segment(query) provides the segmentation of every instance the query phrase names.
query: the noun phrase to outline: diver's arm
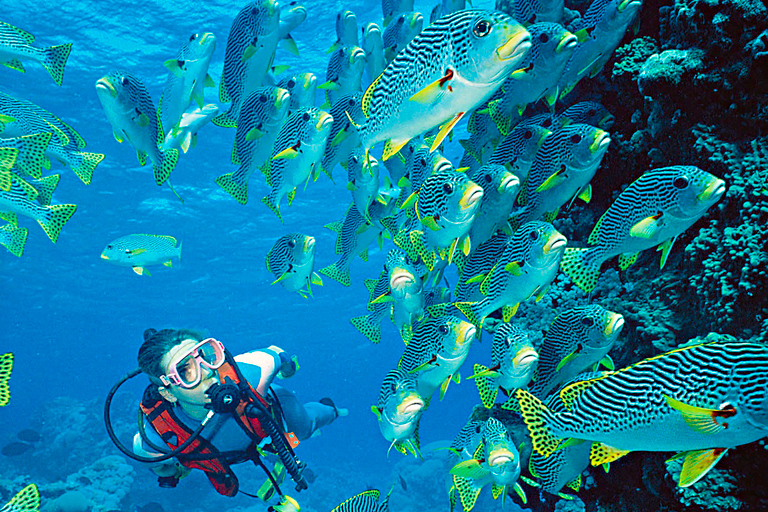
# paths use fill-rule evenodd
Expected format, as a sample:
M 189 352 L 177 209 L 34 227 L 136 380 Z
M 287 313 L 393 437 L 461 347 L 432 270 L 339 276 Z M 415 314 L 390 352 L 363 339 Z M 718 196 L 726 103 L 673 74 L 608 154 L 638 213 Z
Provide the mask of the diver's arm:
M 278 347 L 273 345 L 265 349 L 261 349 L 239 355 L 235 357 L 236 362 L 240 365 L 245 377 L 253 384 L 258 380 L 258 385 L 254 386 L 259 394 L 266 397 L 266 392 L 275 377 L 279 375 L 284 378 L 291 377 L 296 370 L 296 363 L 285 351 Z

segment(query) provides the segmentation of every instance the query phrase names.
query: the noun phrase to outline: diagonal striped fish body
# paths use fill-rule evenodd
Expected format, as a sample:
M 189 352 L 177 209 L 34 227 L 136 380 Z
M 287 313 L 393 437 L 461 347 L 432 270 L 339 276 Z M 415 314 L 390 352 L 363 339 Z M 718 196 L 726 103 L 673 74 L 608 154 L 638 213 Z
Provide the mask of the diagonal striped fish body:
M 220 102 L 232 102 L 229 111 L 215 119 L 213 123 L 232 127 L 239 114 L 241 103 L 253 90 L 261 85 L 272 63 L 279 39 L 279 30 L 280 12 L 274 0 L 257 0 L 246 5 L 236 16 L 231 26 L 227 41 L 219 93 Z
M 387 25 L 383 33 L 382 38 L 385 62 L 388 64 L 405 48 L 410 41 L 422 31 L 423 27 L 423 17 L 422 13 L 410 11 L 411 12 L 403 12 L 397 15 L 394 21 Z
M 20 178 L 12 176 L 10 191 L 0 191 L 0 212 L 9 212 L 31 218 L 37 221 L 51 240 L 55 244 L 63 227 L 76 210 L 76 205 L 72 204 L 52 205 L 42 205 L 34 199 L 39 195 L 36 190 Z
M 502 135 L 488 113 L 488 101 L 479 106 L 470 116 L 467 124 L 467 128 L 470 134 L 468 139 L 463 139 L 458 141 L 464 150 L 464 153 L 459 163 L 459 167 L 467 167 L 473 171 L 487 163 L 494 150 L 498 145 Z
M 408 185 L 403 187 L 401 195 L 402 199 L 401 204 L 413 191 L 418 191 L 429 176 L 446 171 L 452 171 L 453 167 L 450 161 L 442 155 L 439 150 L 431 151 L 428 145 L 418 141 L 418 142 L 406 145 L 403 149 L 410 148 L 410 155 L 406 160 L 406 170 L 404 175 L 408 180 Z
M 315 250 L 315 238 L 299 233 L 290 233 L 279 238 L 273 245 L 266 257 L 267 270 L 272 273 L 284 288 L 291 292 L 299 292 L 303 290 L 311 290 L 310 284 L 314 268 Z
M 360 105 L 362 93 L 358 92 L 352 94 L 341 96 L 333 103 L 329 112 L 333 118 L 333 122 L 321 163 L 323 172 L 332 179 L 332 172 L 337 164 L 345 165 L 355 148 L 359 146 L 359 140 L 357 129 L 353 123 L 361 123 L 364 118 Z
M 10 122 L 0 123 L 0 135 L 7 138 L 23 136 L 49 132 L 51 136 L 44 156 L 58 161 L 71 169 L 86 184 L 90 184 L 95 167 L 105 158 L 103 154 L 92 153 L 81 151 L 87 145 L 80 135 L 70 126 L 46 110 L 28 101 L 15 98 L 0 92 L 0 114 L 8 116 L 14 119 Z M 42 165 L 48 168 L 47 162 L 43 161 Z
M 121 71 L 114 71 L 96 81 L 96 91 L 107 118 L 112 126 L 115 138 L 119 142 L 127 141 L 136 151 L 140 165 L 145 165 L 147 157 L 152 161 L 155 180 L 159 186 L 169 178 L 178 158 L 178 149 L 161 150 L 160 146 L 164 143 L 165 137 L 160 120 L 149 92 L 141 80 L 129 73 Z
M 4 22 L 0 21 L 0 64 L 23 73 L 25 72 L 22 61 L 32 61 L 41 64 L 49 73 L 58 86 L 62 84 L 66 63 L 71 50 L 72 43 L 42 48 L 31 45 L 35 40 L 34 36 L 28 32 Z
M 531 379 L 539 361 L 540 357 L 533 345 L 527 332 L 517 326 L 510 323 L 501 323 L 495 331 L 492 344 L 491 357 L 493 368 L 498 367 L 498 375 L 494 380 L 496 385 L 504 390 L 509 391 L 527 386 Z
M 584 124 L 573 124 L 558 129 L 545 139 L 531 169 L 520 197 L 520 202 L 525 208 L 516 214 L 516 222 L 522 223 L 543 218 L 546 214 L 553 218 L 562 206 L 575 197 L 583 197 L 587 202 L 591 197 L 591 188 L 589 184 L 610 144 L 610 136 L 604 130 Z
M 336 18 L 335 27 L 337 39 L 332 48 L 335 49 L 344 46 L 359 46 L 356 15 L 351 10 L 342 10 L 337 13 Z
M 442 0 L 434 6 L 430 14 L 430 23 L 431 23 L 444 16 L 451 13 L 466 9 L 466 0 Z
M 417 388 L 417 377 L 400 368 L 396 368 L 388 372 L 383 381 L 380 390 L 377 403 L 374 407 L 378 412 L 379 427 L 383 436 L 387 441 L 404 444 L 415 436 L 417 431 L 419 422 L 425 406 L 424 400 L 419 394 Z
M 675 349 L 602 376 L 568 385 L 559 391 L 559 398 L 562 403 L 558 410 L 548 408 L 527 392 L 517 391 L 524 419 L 531 432 L 535 451 L 547 456 L 557 443 L 551 439 L 572 437 L 601 443 L 622 451 L 685 451 L 738 446 L 764 437 L 768 423 L 768 390 L 764 378 L 768 371 L 768 348 L 765 344 L 741 342 L 712 342 Z
M 331 512 L 389 512 L 389 507 L 388 503 L 389 493 L 383 500 L 379 500 L 380 496 L 380 491 L 376 489 L 368 489 L 346 500 L 332 510 Z
M 498 260 L 499 256 L 503 253 L 507 245 L 512 245 L 515 241 L 512 237 L 502 233 L 496 233 L 490 239 L 475 247 L 465 263 L 454 291 L 457 300 L 468 301 L 482 300 L 483 296 L 479 290 L 479 283 L 475 282 L 467 282 L 472 278 L 481 275 L 485 275 L 491 270 Z
M 37 179 L 26 176 L 22 177 L 23 180 L 34 189 L 37 195 L 34 199 L 41 205 L 50 205 L 52 200 L 52 196 L 58 185 L 60 178 L 60 174 L 53 174 L 40 179 Z M 30 192 L 30 196 L 35 194 Z
M 534 451 L 531 454 L 529 464 L 530 471 L 536 478 L 542 490 L 552 494 L 558 494 L 566 485 L 577 492 L 581 485 L 581 473 L 590 466 L 590 451 L 593 443 L 586 441 L 570 444 L 557 450 L 547 458 Z
M 279 208 L 280 201 L 284 195 L 289 194 L 289 206 L 296 188 L 308 181 L 313 174 L 317 172 L 332 124 L 332 117 L 326 112 L 313 107 L 298 110 L 290 115 L 281 129 L 273 146 L 272 155 L 265 172 L 271 191 L 262 201 L 282 220 Z
M 379 161 L 370 155 L 367 156 L 359 145 L 348 158 L 347 165 L 348 182 L 347 187 L 352 193 L 353 203 L 363 217 L 367 217 L 369 206 L 378 198 L 379 182 Z
M 642 6 L 642 0 L 594 0 L 580 21 L 573 29 L 574 33 L 587 34 L 587 39 L 578 45 L 562 72 L 558 85 L 561 99 L 568 94 L 583 77 L 592 76 L 598 73 L 610 58 L 624 36 L 628 28 L 636 18 Z
M 317 83 L 317 78 L 312 72 L 308 72 L 295 75 L 289 76 L 282 79 L 275 85 L 288 91 L 290 95 L 290 105 L 289 109 L 292 111 L 301 108 L 308 108 L 314 106 Z
M 475 214 L 469 234 L 472 243 L 478 245 L 488 240 L 497 230 L 507 226 L 507 220 L 513 209 L 520 186 L 520 180 L 502 165 L 496 164 L 488 164 L 468 173 L 468 177 L 483 188 L 483 194 L 480 205 Z
M 166 61 L 165 65 L 170 73 L 166 81 L 159 105 L 160 116 L 166 135 L 179 124 L 184 113 L 193 100 L 201 109 L 204 105 L 204 88 L 207 84 L 213 87 L 213 82 L 208 73 L 209 64 L 215 50 L 216 40 L 215 36 L 211 33 L 206 32 L 201 34 L 192 34 L 186 44 L 181 47 L 174 58 Z
M 282 45 L 283 48 L 298 56 L 298 49 L 294 40 L 290 33 L 305 21 L 307 17 L 307 11 L 305 7 L 294 0 L 288 3 L 279 6 L 280 12 L 279 31 L 278 36 L 279 38 L 278 45 Z
M 568 124 L 564 121 L 567 120 L 569 124 L 584 123 L 607 131 L 613 126 L 615 119 L 608 109 L 599 103 L 591 101 L 582 101 L 570 106 L 556 116 L 556 123 L 563 125 Z
M 503 165 L 520 180 L 521 185 L 525 182 L 538 153 L 544 141 L 552 132 L 548 129 L 537 125 L 533 125 L 523 122 L 514 127 L 499 144 L 490 156 L 489 163 Z
M 326 71 L 326 82 L 320 87 L 325 89 L 327 105 L 331 106 L 340 98 L 347 95 L 361 92 L 361 87 L 362 75 L 365 68 L 365 53 L 363 49 L 357 46 L 342 46 L 333 52 L 329 59 Z
M 404 328 L 409 329 L 412 322 L 421 319 L 424 313 L 424 284 L 427 274 L 426 266 L 419 260 L 413 262 L 408 256 L 406 252 L 398 248 L 394 248 L 389 251 L 385 264 L 387 275 L 389 293 L 393 300 L 392 307 L 392 319 L 398 330 L 402 333 Z
M 524 56 L 530 45 L 530 35 L 521 25 L 502 13 L 482 10 L 464 10 L 445 16 L 426 28 L 405 47 L 366 91 L 362 103 L 366 121 L 361 128 L 360 136 L 364 147 L 369 149 L 378 142 L 390 140 L 390 148 L 395 151 L 410 139 L 450 120 L 458 121 L 463 115 L 485 101 L 498 87 Z
M 496 0 L 495 5 L 495 9 L 504 12 L 513 18 L 528 26 L 532 24 L 547 22 L 562 24 L 564 12 L 564 4 L 563 0 Z
M 414 0 L 381 0 L 382 13 L 383 17 L 383 22 L 382 26 L 386 27 L 399 13 L 404 12 L 413 11 L 414 7 Z
M 413 326 L 412 338 L 405 350 L 399 362 L 399 368 L 417 375 L 419 395 L 427 401 L 436 389 L 441 388 L 441 399 L 449 382 L 457 374 L 461 366 L 465 361 L 476 332 L 475 327 L 455 316 L 444 315 L 436 318 L 428 316 Z
M 549 328 L 539 349 L 539 360 L 536 380 L 531 385 L 529 389 L 532 394 L 542 399 L 559 386 L 602 360 L 612 348 L 624 325 L 624 320 L 622 315 L 607 310 L 601 306 L 595 304 L 568 309 L 558 314 Z
M 482 441 L 485 421 L 474 420 L 470 420 L 461 428 L 452 441 L 450 446 L 451 452 L 461 460 L 467 460 L 473 457 L 476 449 Z
M 566 251 L 562 267 L 580 288 L 588 292 L 595 287 L 602 262 L 618 255 L 620 268 L 625 269 L 635 261 L 639 252 L 658 245 L 662 250 L 662 268 L 674 239 L 695 223 L 700 218 L 724 195 L 726 186 L 722 180 L 694 166 L 671 166 L 648 171 L 628 186 L 616 199 L 599 219 L 588 238 L 589 248 Z
M 126 267 L 141 268 L 146 266 L 163 264 L 169 267 L 172 257 L 180 259 L 182 245 L 177 245 L 177 240 L 171 236 L 147 234 L 132 234 L 121 237 L 110 242 L 102 252 L 101 257 L 113 264 Z

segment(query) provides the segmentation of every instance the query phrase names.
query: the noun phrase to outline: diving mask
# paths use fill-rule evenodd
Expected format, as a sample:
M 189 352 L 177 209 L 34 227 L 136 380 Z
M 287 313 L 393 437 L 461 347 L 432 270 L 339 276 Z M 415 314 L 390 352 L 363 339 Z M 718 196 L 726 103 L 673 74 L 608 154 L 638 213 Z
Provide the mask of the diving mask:
M 188 389 L 197 386 L 203 378 L 203 368 L 214 370 L 219 368 L 225 361 L 224 345 L 219 341 L 211 337 L 197 343 L 188 350 L 174 356 L 169 365 L 169 373 L 159 377 L 164 386 L 176 385 Z

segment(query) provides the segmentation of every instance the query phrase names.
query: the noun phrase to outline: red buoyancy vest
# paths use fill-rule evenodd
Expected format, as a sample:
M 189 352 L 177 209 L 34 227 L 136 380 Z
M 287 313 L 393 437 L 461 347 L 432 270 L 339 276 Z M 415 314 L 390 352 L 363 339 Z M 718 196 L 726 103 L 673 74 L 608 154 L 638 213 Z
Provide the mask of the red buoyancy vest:
M 175 449 L 187 440 L 195 432 L 178 419 L 173 411 L 174 407 L 158 393 L 156 385 L 150 385 L 145 391 L 140 407 L 154 429 L 171 449 Z M 188 460 L 180 459 L 181 464 L 189 468 L 203 470 L 219 494 L 232 497 L 238 492 L 239 482 L 226 461 L 216 457 L 220 452 L 209 442 L 200 435 L 181 453 L 199 455 L 209 455 L 213 457 L 202 460 Z M 242 429 L 249 431 L 252 438 L 261 440 L 268 437 L 257 418 L 249 418 L 245 413 L 247 402 L 241 402 L 233 415 Z M 228 382 L 226 379 L 238 385 L 240 381 L 230 362 L 225 362 L 217 371 L 220 383 Z M 270 404 L 251 386 L 251 390 L 264 407 L 271 412 Z

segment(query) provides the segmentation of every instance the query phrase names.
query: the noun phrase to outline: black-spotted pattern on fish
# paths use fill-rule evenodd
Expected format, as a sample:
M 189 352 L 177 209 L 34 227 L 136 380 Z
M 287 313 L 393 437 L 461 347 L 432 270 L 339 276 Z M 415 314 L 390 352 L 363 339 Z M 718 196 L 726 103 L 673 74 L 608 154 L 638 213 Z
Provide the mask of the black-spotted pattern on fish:
M 401 181 L 402 189 L 398 204 L 402 205 L 411 193 L 420 189 L 426 178 L 433 174 L 445 171 L 452 170 L 452 163 L 447 159 L 438 151 L 430 151 L 430 148 L 424 143 L 405 145 L 404 150 L 409 151 L 410 155 L 406 159 L 406 168 L 404 176 L 409 181 L 405 182 Z
M 317 78 L 312 72 L 306 72 L 301 74 L 286 77 L 277 82 L 277 87 L 285 89 L 290 93 L 290 111 L 302 108 L 314 107 L 315 93 L 317 86 Z
M 529 462 L 529 471 L 536 479 L 541 489 L 549 493 L 558 495 L 566 499 L 573 498 L 565 493 L 561 493 L 561 489 L 566 486 L 573 491 L 579 491 L 582 483 L 581 473 L 590 466 L 590 460 L 591 442 L 572 440 L 568 446 L 561 447 L 549 456 L 545 457 L 534 451 L 531 454 Z
M 324 89 L 326 94 L 327 107 L 332 106 L 340 97 L 361 91 L 362 74 L 365 67 L 365 53 L 363 49 L 357 46 L 344 46 L 334 51 L 329 60 L 326 72 L 326 81 L 318 87 Z
M 378 279 L 366 279 L 365 284 L 369 292 L 369 298 L 367 307 L 371 312 L 370 314 L 352 318 L 351 322 L 356 329 L 374 343 L 379 343 L 381 340 L 381 322 L 385 320 L 391 313 L 392 306 L 391 302 L 382 301 L 380 302 L 371 302 L 376 299 L 386 295 L 389 291 L 389 277 L 385 267 Z
M 381 385 L 377 403 L 371 410 L 376 415 L 381 433 L 386 440 L 391 442 L 390 449 L 393 447 L 405 456 L 410 450 L 415 456 L 419 456 L 420 444 L 418 433 L 419 423 L 425 407 L 425 401 L 420 395 L 418 390 L 417 377 L 401 368 L 396 368 L 388 372 Z
M 641 361 L 621 370 L 566 386 L 558 393 L 563 405 L 556 413 L 526 391 L 518 390 L 517 396 L 536 451 L 545 456 L 551 454 L 564 438 L 572 437 L 593 441 L 591 464 L 597 465 L 614 460 L 631 451 L 664 451 L 685 452 L 679 485 L 688 486 L 699 480 L 724 455 L 727 448 L 749 443 L 764 437 L 768 421 L 768 346 L 762 343 L 717 341 L 695 345 L 690 345 Z
M 564 13 L 564 4 L 563 0 L 496 0 L 495 4 L 495 8 L 526 24 L 545 22 L 561 23 Z
M 468 259 L 465 261 L 460 273 L 454 292 L 457 300 L 464 301 L 481 300 L 483 295 L 479 293 L 479 284 L 477 279 L 471 279 L 478 276 L 487 274 L 496 263 L 499 257 L 504 250 L 507 244 L 512 245 L 515 241 L 511 236 L 501 233 L 497 233 L 488 240 L 475 247 Z
M 36 190 L 20 178 L 13 176 L 11 180 L 11 187 L 8 192 L 0 191 L 0 212 L 10 212 L 32 218 L 38 222 L 52 242 L 56 242 L 62 229 L 71 216 L 75 213 L 77 206 L 73 204 L 50 205 L 46 206 L 41 205 L 35 200 L 38 194 Z
M 0 21 L 0 64 L 12 69 L 25 73 L 22 61 L 34 61 L 40 63 L 51 76 L 56 84 L 61 86 L 67 60 L 71 50 L 72 43 L 68 43 L 44 48 L 32 46 L 35 38 L 31 33 L 7 23 Z
M 398 14 L 395 20 L 386 27 L 383 33 L 382 38 L 385 60 L 387 64 L 392 61 L 403 48 L 417 35 L 423 30 L 423 14 L 411 11 Z
M 5 406 L 9 403 L 10 399 L 9 381 L 12 373 L 14 358 L 14 354 L 9 352 L 0 355 L 0 406 Z
M 477 447 L 482 441 L 485 421 L 471 420 L 466 423 L 455 436 L 450 445 L 450 451 L 455 455 L 463 460 L 467 460 L 473 456 Z
M 604 360 L 608 369 L 613 369 L 612 363 L 607 355 L 618 337 L 624 325 L 623 315 L 609 311 L 597 304 L 593 304 L 569 309 L 558 314 L 549 328 L 539 350 L 539 360 L 536 379 L 529 388 L 532 394 L 542 399 L 563 383 Z
M 324 153 L 321 166 L 322 171 L 332 179 L 332 172 L 336 165 L 340 164 L 344 167 L 351 153 L 359 144 L 359 139 L 355 125 L 363 122 L 364 118 L 360 104 L 362 97 L 362 91 L 352 94 L 340 96 L 333 104 L 329 112 L 333 118 L 333 122 Z
M 28 229 L 19 227 L 9 223 L 0 227 L 0 245 L 4 246 L 7 250 L 17 257 L 22 257 L 28 234 Z
M 273 245 L 266 257 L 267 270 L 273 274 L 276 278 L 272 284 L 279 283 L 289 291 L 298 293 L 305 298 L 312 295 L 312 284 L 323 285 L 321 278 L 314 271 L 315 243 L 314 237 L 298 233 L 290 233 L 279 238 Z
M 369 489 L 354 496 L 343 502 L 330 512 L 388 512 L 389 508 L 388 504 L 389 494 L 380 502 L 380 491 L 376 489 Z
M 12 166 L 13 170 L 22 176 L 28 176 L 37 179 L 42 178 L 42 168 L 47 162 L 45 154 L 52 136 L 51 132 L 46 133 L 40 133 L 11 138 L 0 138 L 0 148 L 13 148 L 17 150 L 17 154 Z
M 552 132 L 548 129 L 541 126 L 525 124 L 516 126 L 506 135 L 493 152 L 489 160 L 489 164 L 500 164 L 505 166 L 519 179 L 521 184 L 525 182 L 538 152 L 544 141 Z
M 602 262 L 619 255 L 619 267 L 624 270 L 636 261 L 639 252 L 658 245 L 662 252 L 660 266 L 664 267 L 675 239 L 708 211 L 725 193 L 726 185 L 722 180 L 695 166 L 671 166 L 648 171 L 622 191 L 597 222 L 588 239 L 589 248 L 566 250 L 561 269 L 583 290 L 589 292 L 596 286 Z

